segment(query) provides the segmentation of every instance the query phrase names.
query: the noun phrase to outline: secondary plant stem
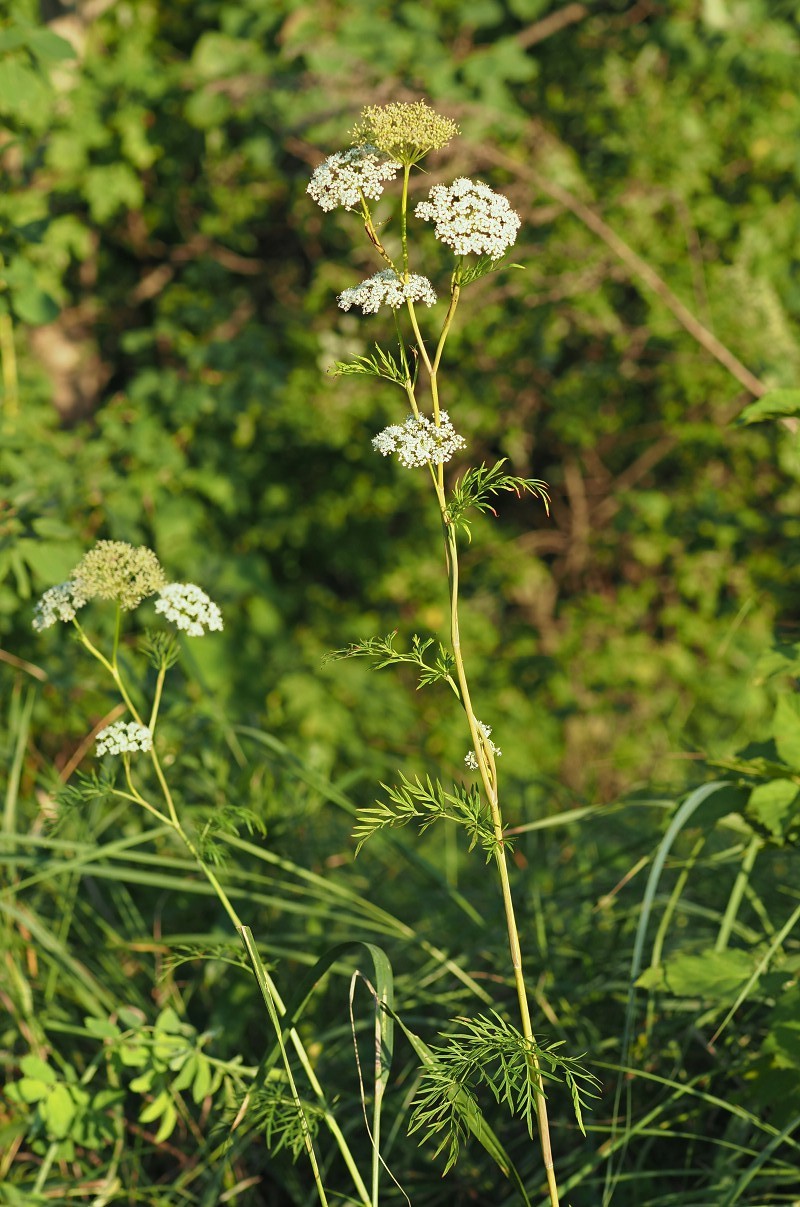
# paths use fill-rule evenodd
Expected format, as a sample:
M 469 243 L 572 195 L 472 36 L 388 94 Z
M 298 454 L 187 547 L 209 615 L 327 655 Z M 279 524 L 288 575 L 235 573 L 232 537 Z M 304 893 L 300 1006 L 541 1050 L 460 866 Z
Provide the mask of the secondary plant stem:
M 174 799 L 154 745 L 148 753 L 169 813 L 168 817 L 143 798 L 132 782 L 128 757 L 125 766 L 126 779 L 133 799 L 160 820 L 170 826 L 196 861 L 240 937 L 247 951 L 247 929 L 213 870 L 209 867 L 180 821 Z M 346 1139 L 329 1107 L 323 1090 L 298 1032 L 293 1026 L 287 1033 L 301 1065 L 318 1100 L 327 1126 L 350 1173 L 362 1207 L 369 1207 L 372 1199 L 357 1167 Z M 117 651 L 119 636 L 119 614 L 118 610 L 113 659 L 109 661 L 91 642 L 75 620 L 73 622 L 85 647 L 107 669 L 134 719 L 141 724 L 141 718 L 132 701 L 117 664 Z M 286 1007 L 272 979 L 262 964 L 263 990 L 269 996 L 274 1009 L 270 1014 L 280 1042 L 282 1037 L 279 1018 L 286 1015 Z M 320 1201 L 326 1207 L 327 1202 L 310 1136 L 306 1133 L 305 1140 Z M 154 725 L 162 692 L 165 668 L 159 672 L 155 699 L 151 714 L 151 732 Z M 294 1082 L 290 1077 L 292 1091 L 296 1101 L 300 1102 Z

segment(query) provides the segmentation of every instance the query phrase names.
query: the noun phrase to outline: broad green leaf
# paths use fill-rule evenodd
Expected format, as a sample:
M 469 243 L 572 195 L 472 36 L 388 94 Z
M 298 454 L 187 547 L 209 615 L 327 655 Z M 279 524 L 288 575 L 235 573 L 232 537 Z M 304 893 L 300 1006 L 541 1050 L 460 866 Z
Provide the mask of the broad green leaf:
M 769 391 L 760 398 L 746 406 L 737 419 L 737 424 L 745 425 L 779 417 L 800 415 L 800 389 L 776 389 Z
M 196 1061 L 196 1073 L 192 1087 L 192 1097 L 195 1103 L 201 1104 L 210 1091 L 212 1080 L 212 1076 L 210 1063 L 202 1054 L 198 1054 Z
M 164 1109 L 162 1120 L 155 1137 L 156 1143 L 160 1144 L 167 1140 L 174 1130 L 178 1120 L 177 1111 L 172 1101 L 169 1101 Z
M 57 62 L 76 58 L 75 51 L 68 41 L 48 29 L 33 29 L 28 36 L 27 44 L 32 53 L 38 58 L 47 61 Z
M 780 756 L 788 766 L 800 771 L 800 698 L 796 695 L 781 695 L 778 699 L 773 719 L 772 730 L 776 748 Z
M 59 307 L 55 300 L 47 293 L 33 283 L 16 291 L 12 295 L 12 305 L 17 316 L 25 323 L 31 326 L 42 326 L 54 321 L 59 313 Z
M 29 115 L 31 110 L 36 109 L 48 98 L 48 90 L 38 74 L 25 64 L 15 59 L 0 61 L 0 112 L 19 118 Z
M 764 1049 L 771 1054 L 775 1064 L 782 1068 L 792 1068 L 800 1072 L 800 988 L 795 984 L 781 995 L 771 1016 L 768 1033 L 765 1040 Z
M 172 1092 L 181 1092 L 189 1088 L 195 1079 L 198 1069 L 198 1065 L 199 1061 L 198 1054 L 192 1053 L 182 1064 L 179 1069 L 177 1075 L 171 1083 Z
M 636 983 L 639 988 L 667 990 L 677 997 L 695 997 L 723 1002 L 728 1002 L 752 973 L 754 961 L 748 953 L 735 949 L 718 952 L 712 948 L 699 952 L 679 952 L 667 958 L 662 965 L 646 970 L 638 979 Z
M 48 1096 L 54 1086 L 51 1078 L 46 1081 L 36 1077 L 24 1076 L 17 1081 L 12 1086 L 23 1100 L 30 1104 L 38 1102 Z
M 800 790 L 798 785 L 788 780 L 774 780 L 765 784 L 759 785 L 752 790 L 745 815 L 757 827 L 763 827 L 776 841 L 785 838 L 788 822 L 798 815 L 797 800 Z
M 109 1019 L 83 1019 L 83 1025 L 92 1036 L 96 1036 L 100 1039 L 118 1039 L 121 1032 L 116 1024 Z
M 77 1112 L 76 1104 L 70 1091 L 66 1085 L 58 1083 L 41 1103 L 39 1109 L 48 1126 L 51 1136 L 57 1139 L 63 1139 L 68 1136 Z
M 151 1102 L 145 1105 L 139 1114 L 139 1120 L 143 1123 L 150 1123 L 162 1117 L 169 1109 L 171 1105 L 170 1093 L 166 1090 L 162 1090 Z
M 146 1017 L 143 1011 L 137 1007 L 121 1006 L 117 1012 L 121 1024 L 129 1030 L 138 1031 L 146 1024 Z
M 20 1069 L 25 1076 L 39 1079 L 46 1083 L 52 1084 L 57 1080 L 57 1075 L 54 1069 L 45 1061 L 33 1054 L 27 1054 L 20 1059 Z
M 14 50 L 27 45 L 33 29 L 19 25 L 13 25 L 10 28 L 0 31 L 0 54 Z

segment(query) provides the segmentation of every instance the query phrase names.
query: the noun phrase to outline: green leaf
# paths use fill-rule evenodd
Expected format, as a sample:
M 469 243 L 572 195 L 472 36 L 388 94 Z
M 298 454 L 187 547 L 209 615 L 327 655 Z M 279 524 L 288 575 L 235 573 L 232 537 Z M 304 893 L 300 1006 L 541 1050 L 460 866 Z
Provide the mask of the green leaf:
M 745 407 L 736 420 L 737 425 L 746 425 L 770 419 L 788 416 L 800 415 L 800 389 L 777 389 L 769 391 L 760 398 Z
M 52 1079 L 45 1081 L 35 1077 L 23 1076 L 9 1088 L 14 1090 L 24 1102 L 31 1104 L 38 1102 L 47 1097 L 53 1087 Z
M 336 361 L 331 371 L 333 376 L 370 376 L 387 380 L 405 388 L 407 380 L 412 379 L 412 374 L 406 375 L 403 366 L 403 357 L 400 364 L 392 354 L 384 350 L 376 342 L 375 347 L 376 351 L 374 355 L 361 355 L 348 362 Z
M 63 1139 L 68 1136 L 77 1112 L 77 1107 L 68 1087 L 60 1082 L 52 1090 L 46 1099 L 41 1102 L 39 1109 L 42 1116 L 48 1126 L 48 1130 L 51 1136 L 56 1139 Z
M 515 1165 L 506 1152 L 500 1141 L 484 1117 L 478 1105 L 465 1091 L 460 1090 L 459 1097 L 463 1110 L 463 1116 L 466 1127 L 494 1161 L 506 1177 L 514 1184 L 526 1207 L 530 1207 L 530 1200 Z M 394 1014 L 394 1019 L 406 1037 L 419 1058 L 423 1068 L 431 1070 L 436 1068 L 437 1062 L 434 1052 L 424 1041 L 406 1026 L 399 1015 Z
M 196 1058 L 196 1072 L 192 1086 L 192 1096 L 194 1103 L 201 1104 L 210 1091 L 212 1082 L 212 1072 L 209 1060 L 199 1053 Z
M 772 731 L 777 751 L 787 765 L 800 771 L 800 698 L 796 695 L 781 695 L 778 699 L 772 723 Z
M 756 828 L 766 832 L 773 840 L 782 841 L 786 838 L 789 827 L 785 824 L 799 815 L 796 804 L 800 789 L 797 784 L 781 778 L 758 786 L 752 790 L 745 814 L 747 820 L 751 822 Z
M 647 970 L 637 979 L 637 987 L 649 989 L 666 989 L 677 997 L 697 997 L 714 1001 L 728 1002 L 752 973 L 755 962 L 750 954 L 736 949 L 729 949 L 719 952 L 711 948 L 700 952 L 679 952 L 669 957 L 659 966 Z
M 119 1020 L 125 1028 L 138 1032 L 145 1026 L 147 1020 L 143 1011 L 137 1007 L 122 1006 L 117 1012 Z
M 42 325 L 52 321 L 59 314 L 59 309 L 55 301 L 38 284 L 36 271 L 31 263 L 18 255 L 4 269 L 3 276 L 10 295 L 12 309 L 20 320 L 33 326 Z
M 144 1106 L 139 1115 L 140 1122 L 145 1123 L 153 1122 L 157 1119 L 161 1118 L 169 1109 L 171 1105 L 170 1093 L 166 1090 L 162 1090 L 150 1103 Z
M 30 111 L 36 109 L 48 96 L 47 87 L 33 69 L 15 59 L 0 62 L 0 112 L 22 119 L 30 115 Z
M 168 1101 L 163 1111 L 162 1120 L 155 1137 L 155 1143 L 160 1144 L 167 1140 L 174 1130 L 178 1122 L 177 1110 L 172 1102 Z
M 31 31 L 27 39 L 27 44 L 31 52 L 38 58 L 47 61 L 57 62 L 76 58 L 75 51 L 68 41 L 56 34 L 52 30 L 38 28 Z
M 107 1019 L 99 1019 L 88 1017 L 83 1021 L 87 1031 L 91 1034 L 99 1038 L 108 1039 L 118 1039 L 121 1033 L 119 1027 Z
M 32 32 L 31 28 L 20 26 L 22 25 L 15 25 L 8 29 L 0 31 L 0 53 L 11 51 L 27 45 Z
M 171 1088 L 174 1093 L 181 1092 L 189 1088 L 195 1079 L 198 1070 L 199 1058 L 197 1053 L 192 1053 L 182 1064 L 177 1075 L 171 1083 Z
M 48 1063 L 32 1053 L 22 1057 L 20 1061 L 20 1069 L 25 1076 L 33 1078 L 37 1078 L 48 1084 L 54 1084 L 57 1078 L 55 1071 Z
M 104 223 L 121 209 L 136 210 L 141 207 L 144 197 L 143 187 L 138 175 L 123 161 L 110 164 L 95 166 L 89 171 L 85 185 L 85 195 L 89 205 L 92 218 L 99 223 Z

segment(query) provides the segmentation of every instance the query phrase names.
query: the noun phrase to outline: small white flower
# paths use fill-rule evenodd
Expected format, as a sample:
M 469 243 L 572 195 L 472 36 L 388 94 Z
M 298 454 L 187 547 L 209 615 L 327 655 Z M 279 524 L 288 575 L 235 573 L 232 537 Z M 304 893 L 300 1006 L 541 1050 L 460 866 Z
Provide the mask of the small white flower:
M 438 427 L 434 421 L 424 416 L 409 415 L 402 425 L 390 425 L 375 436 L 372 442 L 375 451 L 385 456 L 396 452 L 401 465 L 410 469 L 428 464 L 442 464 L 448 461 L 457 450 L 466 447 L 466 440 L 455 431 L 446 411 L 440 411 Z
M 346 289 L 338 298 L 338 306 L 347 312 L 354 305 L 361 307 L 363 314 L 376 313 L 383 302 L 395 309 L 403 305 L 407 299 L 424 302 L 430 308 L 437 300 L 436 294 L 428 278 L 417 274 L 411 274 L 408 281 L 404 281 L 391 269 L 385 269 L 362 282 L 358 286 Z
M 160 590 L 155 609 L 182 630 L 191 636 L 203 636 L 206 630 L 222 631 L 223 627 L 222 615 L 218 606 L 196 584 L 186 583 L 173 583 L 167 585 Z
M 146 753 L 152 749 L 153 741 L 151 731 L 146 727 L 136 722 L 130 722 L 118 721 L 100 731 L 97 736 L 96 743 L 96 754 L 100 756 L 106 754 L 116 755 L 141 751 Z
M 69 580 L 46 590 L 36 604 L 32 626 L 38 633 L 60 621 L 67 622 L 73 620 L 78 609 L 84 606 L 87 601 L 78 584 Z
M 459 178 L 451 186 L 435 185 L 431 188 L 428 201 L 416 204 L 415 215 L 435 223 L 434 237 L 450 246 L 457 255 L 470 254 L 487 255 L 493 260 L 498 260 L 515 241 L 521 222 L 518 214 L 512 210 L 507 199 L 482 182 L 474 182 L 466 178 Z
M 316 168 L 307 187 L 307 192 L 326 212 L 342 205 L 347 211 L 358 207 L 361 197 L 377 200 L 382 195 L 384 182 L 392 180 L 402 165 L 389 159 L 372 144 L 364 144 L 330 156 Z
M 501 757 L 502 751 L 491 741 L 490 736 L 492 728 L 480 721 L 477 721 L 477 725 L 482 732 L 492 752 L 496 758 Z M 474 771 L 478 771 L 478 762 L 474 750 L 470 750 L 465 756 L 464 762 L 467 768 Z

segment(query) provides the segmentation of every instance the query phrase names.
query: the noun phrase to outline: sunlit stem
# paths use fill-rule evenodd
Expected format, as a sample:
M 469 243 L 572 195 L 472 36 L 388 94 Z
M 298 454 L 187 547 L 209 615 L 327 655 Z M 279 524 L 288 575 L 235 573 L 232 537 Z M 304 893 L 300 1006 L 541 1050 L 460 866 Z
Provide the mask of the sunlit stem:
M 429 373 L 429 375 L 432 371 L 432 364 L 423 340 L 416 316 L 414 304 L 411 298 L 406 298 L 407 307 L 420 355 Z
M 366 233 L 370 241 L 383 259 L 392 270 L 397 274 L 397 269 L 392 259 L 386 250 L 375 228 L 370 210 L 362 193 L 361 198 L 361 210 Z
M 459 589 L 459 567 L 455 528 L 448 520 L 443 491 L 437 490 L 444 531 L 450 598 L 451 641 L 461 701 L 465 711 L 485 796 L 489 807 L 495 841 L 495 860 L 500 881 L 514 981 L 517 995 L 523 1034 L 531 1045 L 530 1060 L 534 1081 L 538 1091 L 536 1102 L 537 1124 L 551 1207 L 558 1207 L 559 1199 L 554 1167 L 545 1094 L 538 1056 L 533 1048 L 534 1038 L 524 978 L 521 950 L 508 872 L 502 815 L 499 804 L 496 767 L 490 745 L 479 727 L 473 710 L 461 647 L 458 607 Z
M 411 373 L 404 341 L 396 309 L 392 308 L 393 315 L 401 356 L 401 362 L 405 376 L 404 387 L 413 413 L 416 418 L 420 417 L 419 408 L 417 403 L 413 377 Z
M 149 725 L 151 733 L 154 733 L 157 721 L 163 690 L 167 668 L 163 666 L 159 668 L 151 713 Z
M 174 825 L 173 821 L 165 815 L 142 796 L 134 784 L 131 776 L 130 759 L 129 754 L 122 754 L 125 772 L 125 779 L 130 791 L 130 796 L 127 798 L 132 800 L 158 819 L 161 822 L 168 825 Z M 114 795 L 121 796 L 124 794 L 118 793 Z

